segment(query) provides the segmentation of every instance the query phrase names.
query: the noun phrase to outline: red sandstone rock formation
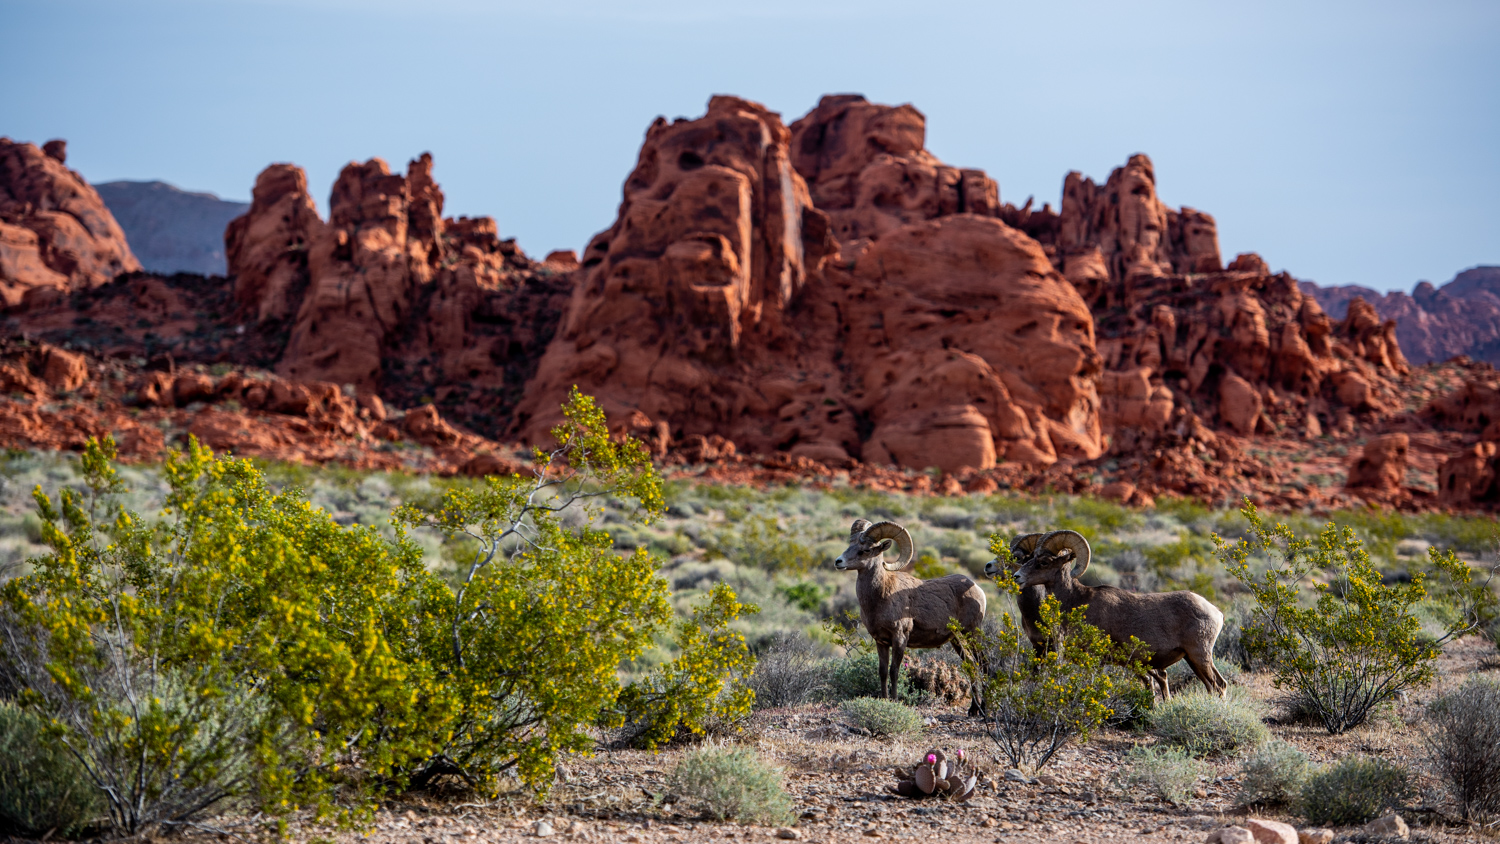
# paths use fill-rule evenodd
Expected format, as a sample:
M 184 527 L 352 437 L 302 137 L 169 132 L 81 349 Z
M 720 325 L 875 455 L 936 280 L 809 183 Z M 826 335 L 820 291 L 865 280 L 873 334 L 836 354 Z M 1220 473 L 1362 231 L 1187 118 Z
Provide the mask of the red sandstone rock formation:
M 95 190 L 77 173 L 65 167 L 66 145 L 62 140 L 50 141 L 42 148 L 0 137 L 0 307 L 17 307 L 30 295 L 33 299 L 106 283 L 121 273 L 140 270 L 122 231 Z
M 257 179 L 250 211 L 230 224 L 225 237 L 237 313 L 267 337 L 286 331 L 285 347 L 270 350 L 268 363 L 287 378 L 350 385 L 361 395 L 382 394 L 406 404 L 435 399 L 452 413 L 496 433 L 504 427 L 522 386 L 549 339 L 569 281 L 556 262 L 540 271 L 509 241 L 501 240 L 492 217 L 443 219 L 443 195 L 432 176 L 432 158 L 426 154 L 410 162 L 405 175 L 394 175 L 382 159 L 346 165 L 333 188 L 328 222 L 319 219 L 301 168 L 285 164 L 271 165 Z
M 1421 364 L 1445 361 L 1460 355 L 1500 365 L 1500 266 L 1479 266 L 1458 273 L 1453 280 L 1439 287 L 1425 281 L 1418 283 L 1410 295 L 1400 291 L 1385 293 L 1358 286 L 1322 288 L 1310 282 L 1301 282 L 1303 292 L 1316 298 L 1327 312 L 1340 317 L 1346 313 L 1350 301 L 1357 297 L 1367 300 L 1381 320 L 1394 321 L 1400 346 L 1412 363 Z
M 503 446 L 452 426 L 430 406 L 422 406 L 390 420 L 378 402 L 358 401 L 333 383 L 291 381 L 257 370 L 233 370 L 217 378 L 198 368 L 139 372 L 122 361 L 97 358 L 48 345 L 0 340 L 0 388 L 9 396 L 0 402 L 0 446 L 79 450 L 88 438 L 113 434 L 127 458 L 159 459 L 164 447 L 181 444 L 189 434 L 218 451 L 290 462 L 340 463 L 361 468 L 402 468 L 443 473 L 483 474 L 515 471 L 520 464 Z M 386 442 L 401 442 L 405 447 L 392 450 Z
M 1350 469 L 1345 486 L 1367 498 L 1391 500 L 1400 497 L 1406 477 L 1410 439 L 1406 433 L 1393 433 L 1372 439 L 1366 443 L 1360 456 Z
M 1132 280 L 1178 274 L 1212 273 L 1222 269 L 1215 221 L 1210 215 L 1190 208 L 1170 209 L 1157 197 L 1153 164 L 1145 154 L 1135 154 L 1101 186 L 1075 171 L 1065 178 L 1055 246 L 1059 266 L 1092 306 L 1120 304 L 1118 298 Z
M 634 427 L 665 425 L 670 437 L 724 435 L 746 452 L 776 451 L 836 463 L 854 458 L 918 468 L 989 468 L 1001 459 L 1046 465 L 1062 456 L 1095 457 L 1102 449 L 1094 381 L 1099 368 L 1090 313 L 1033 239 L 999 221 L 997 189 L 983 173 L 946 167 L 923 148 L 925 120 L 912 106 L 877 106 L 855 96 L 827 97 L 788 131 L 775 113 L 738 98 L 715 97 L 699 120 L 653 123 L 626 187 L 618 221 L 589 244 L 569 314 L 521 405 L 518 431 L 529 441 L 542 439 L 566 390 L 573 385 L 598 396 L 612 418 L 643 417 Z

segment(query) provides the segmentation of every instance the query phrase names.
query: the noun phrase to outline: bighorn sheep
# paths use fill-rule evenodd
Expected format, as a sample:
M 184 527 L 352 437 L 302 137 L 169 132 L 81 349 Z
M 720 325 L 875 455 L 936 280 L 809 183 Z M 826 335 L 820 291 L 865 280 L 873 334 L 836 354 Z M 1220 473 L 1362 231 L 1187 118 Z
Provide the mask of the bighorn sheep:
M 910 574 L 915 558 L 913 541 L 906 529 L 890 521 L 873 524 L 861 518 L 852 524 L 849 547 L 833 562 L 837 570 L 857 570 L 856 593 L 863 623 L 877 644 L 882 697 L 896 698 L 900 669 L 906 648 L 939 648 L 950 642 L 961 658 L 966 656 L 962 645 L 947 628 L 951 619 L 970 632 L 982 623 L 986 609 L 986 596 L 974 579 L 958 574 L 922 581 Z M 882 555 L 895 542 L 900 556 L 895 565 L 886 562 Z M 981 712 L 978 690 L 971 698 L 970 714 Z
M 1018 600 L 1025 632 L 1039 650 L 1046 645 L 1035 625 L 1046 592 L 1056 596 L 1063 612 L 1085 605 L 1085 620 L 1106 633 L 1117 643 L 1126 643 L 1133 635 L 1151 649 L 1147 682 L 1154 692 L 1168 699 L 1171 693 L 1164 669 L 1184 658 L 1210 693 L 1223 696 L 1228 685 L 1213 664 L 1213 648 L 1223 623 L 1223 614 L 1205 598 L 1188 591 L 1161 593 L 1139 593 L 1108 586 L 1090 587 L 1077 582 L 1091 561 L 1091 550 L 1085 538 L 1073 530 L 1019 536 L 1010 543 L 1016 580 L 1022 588 Z M 998 559 L 986 565 L 986 574 L 992 577 L 999 573 Z

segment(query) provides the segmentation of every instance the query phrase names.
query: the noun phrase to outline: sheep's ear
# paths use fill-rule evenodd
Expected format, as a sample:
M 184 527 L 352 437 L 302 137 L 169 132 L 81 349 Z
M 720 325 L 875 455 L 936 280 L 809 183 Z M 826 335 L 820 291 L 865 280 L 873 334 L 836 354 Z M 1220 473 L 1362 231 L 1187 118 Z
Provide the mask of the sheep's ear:
M 892 546 L 892 540 L 884 540 L 876 545 L 874 550 L 882 554 Z

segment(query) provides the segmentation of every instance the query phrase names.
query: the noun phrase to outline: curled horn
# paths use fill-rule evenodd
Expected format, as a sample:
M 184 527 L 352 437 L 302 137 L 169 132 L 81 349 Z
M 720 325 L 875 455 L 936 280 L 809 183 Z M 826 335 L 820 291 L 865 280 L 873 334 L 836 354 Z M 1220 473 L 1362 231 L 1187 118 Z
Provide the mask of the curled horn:
M 1016 569 L 1025 563 L 1033 554 L 1037 546 L 1046 534 L 1040 533 L 1015 536 L 1010 543 L 1012 559 L 1011 569 Z
M 1067 530 L 1049 532 L 1041 541 L 1041 549 L 1051 554 L 1057 554 L 1065 548 L 1074 552 L 1074 566 L 1073 577 L 1080 577 L 1087 569 L 1091 560 L 1091 549 L 1086 539 L 1076 531 Z
M 870 527 L 871 523 L 867 520 L 861 518 L 854 521 L 852 525 L 850 534 L 851 539 L 861 534 Z
M 873 542 L 888 539 L 893 540 L 899 552 L 898 562 L 894 565 L 881 561 L 888 571 L 910 571 L 913 566 L 915 557 L 913 540 L 905 528 L 893 522 L 885 521 L 873 525 L 865 530 L 864 536 Z

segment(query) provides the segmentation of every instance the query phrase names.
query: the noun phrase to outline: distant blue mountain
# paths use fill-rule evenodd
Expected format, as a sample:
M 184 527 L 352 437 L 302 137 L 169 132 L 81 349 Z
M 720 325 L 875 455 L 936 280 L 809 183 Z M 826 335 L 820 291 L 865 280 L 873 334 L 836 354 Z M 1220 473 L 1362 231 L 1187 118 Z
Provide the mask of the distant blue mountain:
M 116 181 L 93 185 L 125 233 L 131 249 L 146 270 L 164 274 L 186 272 L 207 275 L 223 275 L 226 271 L 223 235 L 228 222 L 248 210 L 248 203 L 225 201 L 211 193 L 188 192 L 164 182 Z

